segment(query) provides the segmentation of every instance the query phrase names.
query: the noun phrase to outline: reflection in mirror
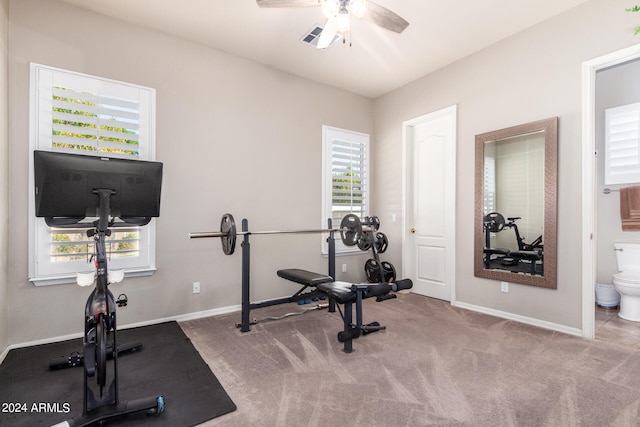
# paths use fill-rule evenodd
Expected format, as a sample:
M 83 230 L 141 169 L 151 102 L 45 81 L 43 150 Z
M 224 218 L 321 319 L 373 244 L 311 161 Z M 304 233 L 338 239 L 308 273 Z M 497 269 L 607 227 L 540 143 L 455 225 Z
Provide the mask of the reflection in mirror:
M 475 248 L 475 276 L 498 280 L 552 288 L 556 288 L 555 271 L 556 213 L 557 117 L 475 136 L 476 137 L 476 225 Z
M 485 268 L 543 275 L 543 248 L 542 244 L 544 203 L 544 133 L 540 131 L 531 134 L 521 135 L 494 141 L 484 142 L 484 213 L 483 224 L 485 228 Z M 534 240 L 528 241 L 526 236 L 534 236 Z

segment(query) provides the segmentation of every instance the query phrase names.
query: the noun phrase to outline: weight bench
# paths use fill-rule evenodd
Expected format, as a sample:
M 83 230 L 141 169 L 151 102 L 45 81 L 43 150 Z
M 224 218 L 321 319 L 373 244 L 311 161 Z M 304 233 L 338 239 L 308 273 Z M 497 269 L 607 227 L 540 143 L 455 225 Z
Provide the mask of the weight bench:
M 530 262 L 530 269 L 529 273 L 533 275 L 542 274 L 537 272 L 536 267 L 539 261 L 541 262 L 543 259 L 542 251 L 511 251 L 509 255 L 510 256 L 519 261 L 521 260 L 525 260 Z
M 497 259 L 507 257 L 510 253 L 510 249 L 495 248 L 491 248 L 485 247 L 484 250 L 485 257 L 484 258 L 484 264 L 486 269 L 491 269 L 491 262 L 495 260 L 495 259 L 492 259 L 492 256 L 496 255 L 500 256 Z
M 286 269 L 277 271 L 278 276 L 302 285 L 306 288 L 314 287 L 329 298 L 330 311 L 335 311 L 333 308 L 336 303 L 344 305 L 344 313 L 338 306 L 344 325 L 343 330 L 338 333 L 338 340 L 344 344 L 343 352 L 348 353 L 353 352 L 352 340 L 362 335 L 381 330 L 387 328 L 376 322 L 363 325 L 362 300 L 366 298 L 377 297 L 379 302 L 389 298 L 389 292 L 412 288 L 412 282 L 409 278 L 390 283 L 376 283 L 354 284 L 346 282 L 334 281 L 332 277 L 300 269 Z M 356 307 L 356 324 L 353 323 L 353 303 Z

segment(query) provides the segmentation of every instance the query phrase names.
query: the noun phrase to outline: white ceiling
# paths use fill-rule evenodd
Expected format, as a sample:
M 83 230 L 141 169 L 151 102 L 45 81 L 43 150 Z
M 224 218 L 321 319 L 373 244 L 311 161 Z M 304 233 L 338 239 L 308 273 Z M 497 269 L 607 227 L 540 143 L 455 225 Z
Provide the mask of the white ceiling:
M 390 9 L 411 23 L 403 33 L 397 34 L 353 18 L 351 36 L 346 36 L 347 44 L 335 44 L 324 50 L 318 50 L 299 41 L 316 24 L 323 26 L 325 21 L 320 8 L 259 8 L 254 0 L 61 0 L 73 5 L 200 43 L 293 74 L 373 98 L 386 93 L 483 48 L 583 3 L 588 0 L 375 0 L 379 4 Z

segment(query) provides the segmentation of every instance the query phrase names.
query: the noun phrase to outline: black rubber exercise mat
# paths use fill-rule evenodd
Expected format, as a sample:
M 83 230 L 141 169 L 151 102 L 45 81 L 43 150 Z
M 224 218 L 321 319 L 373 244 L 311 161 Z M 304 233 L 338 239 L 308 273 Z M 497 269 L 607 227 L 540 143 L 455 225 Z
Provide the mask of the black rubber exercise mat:
M 142 343 L 142 348 L 136 352 L 120 355 L 118 359 L 119 394 L 120 403 L 145 397 L 163 395 L 165 400 L 165 411 L 159 415 L 133 414 L 125 418 L 109 420 L 108 426 L 127 425 L 192 426 L 233 411 L 237 408 L 176 321 L 161 324 L 117 331 L 118 346 L 134 341 Z M 40 426 L 53 425 L 68 419 L 81 417 L 83 406 L 83 367 L 78 367 L 49 371 L 49 361 L 82 349 L 82 339 L 68 341 L 10 350 L 0 367 L 0 426 Z

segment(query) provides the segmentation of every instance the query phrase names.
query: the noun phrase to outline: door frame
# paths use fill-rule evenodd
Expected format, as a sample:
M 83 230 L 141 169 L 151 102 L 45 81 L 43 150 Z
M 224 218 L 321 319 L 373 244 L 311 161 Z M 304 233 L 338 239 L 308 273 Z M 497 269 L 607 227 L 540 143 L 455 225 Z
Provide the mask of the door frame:
M 582 207 L 582 336 L 591 339 L 595 338 L 595 283 L 597 262 L 596 258 L 597 236 L 596 211 L 596 168 L 595 145 L 595 114 L 596 74 L 599 70 L 640 58 L 640 44 L 639 44 L 592 59 L 583 63 L 582 68 Z
M 419 125 L 443 116 L 451 115 L 453 120 L 453 143 L 449 146 L 451 163 L 444 168 L 449 172 L 450 191 L 455 192 L 451 200 L 451 205 L 446 207 L 452 222 L 450 241 L 447 245 L 446 252 L 446 264 L 445 277 L 451 277 L 451 293 L 450 304 L 454 304 L 456 300 L 456 283 L 455 279 L 456 263 L 456 201 L 457 197 L 456 186 L 457 142 L 457 104 L 453 105 L 403 122 L 402 126 L 403 158 L 402 198 L 403 202 L 402 227 L 402 268 L 403 274 L 407 275 L 409 259 L 405 254 L 409 253 L 409 246 L 413 240 L 409 238 L 410 233 L 408 219 L 413 202 L 412 197 L 412 185 L 413 172 L 411 155 L 413 146 L 412 142 L 413 134 L 412 129 Z

